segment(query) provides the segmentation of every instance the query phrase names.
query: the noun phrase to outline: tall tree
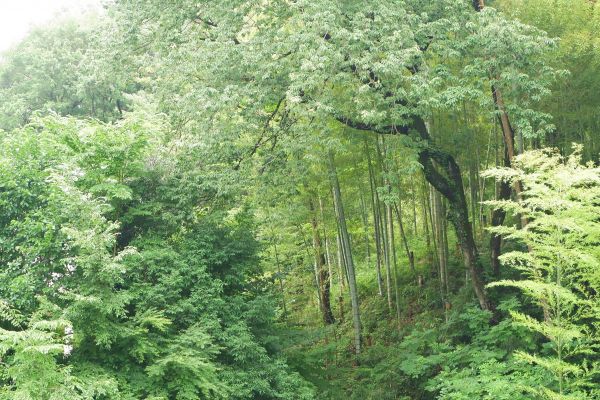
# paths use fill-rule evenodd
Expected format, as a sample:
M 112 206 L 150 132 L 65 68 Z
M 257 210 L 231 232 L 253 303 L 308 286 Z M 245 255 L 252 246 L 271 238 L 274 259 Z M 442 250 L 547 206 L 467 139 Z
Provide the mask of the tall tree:
M 196 126 L 206 126 L 221 133 L 219 140 L 239 144 L 240 131 L 255 135 L 255 148 L 269 142 L 264 127 L 278 121 L 275 137 L 293 131 L 299 135 L 325 131 L 341 131 L 332 121 L 357 130 L 404 137 L 403 142 L 413 149 L 428 181 L 447 201 L 449 218 L 454 229 L 481 308 L 491 308 L 483 283 L 483 269 L 475 242 L 456 149 L 436 143 L 426 122 L 432 111 L 446 112 L 454 110 L 464 100 L 482 104 L 494 113 L 488 90 L 482 90 L 479 78 L 489 79 L 492 66 L 495 88 L 510 88 L 513 96 L 527 95 L 530 100 L 514 110 L 519 125 L 514 128 L 532 135 L 548 130 L 547 116 L 534 110 L 532 103 L 547 93 L 548 79 L 555 74 L 538 56 L 553 44 L 542 32 L 510 20 L 491 9 L 475 14 L 469 2 L 369 2 L 296 2 L 290 6 L 277 3 L 262 6 L 240 1 L 232 1 L 231 13 L 219 12 L 214 5 L 205 5 L 201 12 L 183 1 L 182 7 L 165 14 L 159 7 L 148 7 L 145 14 L 137 13 L 134 1 L 121 4 L 135 22 L 129 25 L 145 27 L 140 36 L 152 39 L 157 27 L 184 34 L 176 36 L 181 42 L 172 47 L 170 37 L 160 37 L 153 42 L 158 51 L 169 55 L 173 62 L 158 67 L 181 91 L 170 93 L 166 89 L 161 96 L 165 108 L 182 119 L 201 101 L 208 105 L 208 111 L 194 118 Z M 450 54 L 459 55 L 456 66 L 448 67 L 436 62 Z M 217 106 L 212 100 L 214 93 L 228 93 L 227 101 Z M 282 97 L 286 99 L 273 115 L 264 111 L 267 105 L 277 104 Z M 508 56 L 525 52 L 531 62 Z M 188 97 L 187 91 L 195 101 L 183 105 L 180 99 Z M 531 73 L 525 81 L 512 71 Z M 225 58 L 228 67 L 226 76 L 222 72 Z M 230 145 L 232 153 L 240 149 Z
M 344 257 L 351 300 L 352 314 L 354 333 L 354 351 L 357 356 L 361 354 L 362 336 L 362 332 L 359 303 L 358 290 L 356 282 L 355 268 L 348 231 L 344 209 L 342 201 L 340 186 L 333 154 L 330 150 L 328 154 L 329 171 L 332 187 L 335 209 L 339 225 L 340 237 L 339 241 Z
M 330 281 L 324 249 L 322 243 L 321 237 L 315 204 L 313 198 L 309 197 L 309 209 L 311 221 L 316 268 L 320 302 L 320 305 L 323 321 L 327 325 L 334 323 L 335 321 L 331 308 L 330 295 Z
M 374 234 L 376 249 L 376 266 L 378 290 L 380 296 L 383 296 L 383 287 L 381 269 L 382 264 L 383 252 L 380 225 L 381 227 L 380 220 L 381 218 L 380 213 L 379 198 L 376 190 L 377 186 L 376 182 L 374 169 L 371 158 L 370 149 L 368 145 L 368 138 L 364 137 L 365 151 L 367 158 L 371 199 L 371 207 L 373 212 Z

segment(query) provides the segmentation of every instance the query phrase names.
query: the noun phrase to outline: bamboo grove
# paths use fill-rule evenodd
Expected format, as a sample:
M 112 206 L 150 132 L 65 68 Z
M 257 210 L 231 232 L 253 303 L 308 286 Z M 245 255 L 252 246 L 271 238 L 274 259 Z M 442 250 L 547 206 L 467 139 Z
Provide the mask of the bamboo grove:
M 600 399 L 600 174 L 599 163 L 600 113 L 600 6 L 593 0 L 294 0 L 282 1 L 116 0 L 103 3 L 104 11 L 39 27 L 0 57 L 0 399 L 170 400 L 203 399 Z

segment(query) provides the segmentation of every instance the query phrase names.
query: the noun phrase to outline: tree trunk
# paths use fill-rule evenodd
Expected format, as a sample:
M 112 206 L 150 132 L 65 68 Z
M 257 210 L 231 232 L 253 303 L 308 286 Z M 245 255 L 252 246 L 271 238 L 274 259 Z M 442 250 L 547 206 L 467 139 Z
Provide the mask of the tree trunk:
M 418 236 L 417 219 L 417 212 L 416 197 L 415 193 L 416 189 L 416 186 L 413 181 L 413 177 L 411 174 L 410 178 L 411 192 L 412 203 L 413 223 L 413 232 L 415 236 Z
M 400 301 L 399 297 L 398 276 L 397 260 L 396 253 L 395 241 L 392 206 L 389 206 L 388 209 L 389 230 L 390 244 L 393 263 L 394 290 L 395 294 L 396 317 L 397 319 L 398 328 L 400 328 Z
M 431 191 L 432 215 L 432 223 L 435 241 L 438 252 L 438 275 L 440 286 L 440 295 L 444 304 L 446 303 L 448 294 L 447 269 L 448 254 L 445 233 L 445 228 L 444 224 L 445 220 L 445 213 L 442 204 L 442 198 L 438 192 Z
M 505 106 L 502 95 L 499 89 L 492 87 L 492 92 L 495 105 L 500 114 L 499 118 L 502 130 L 506 153 L 505 156 L 508 155 L 508 166 L 514 166 L 515 148 L 514 140 L 515 138 L 515 133 L 510 122 L 508 115 L 505 110 Z M 518 179 L 514 183 L 513 188 L 518 199 L 522 199 L 522 193 L 523 189 L 522 184 Z M 526 218 L 522 216 L 521 221 L 522 226 L 526 226 L 528 222 Z M 522 146 L 520 144 L 518 152 L 522 153 Z
M 478 186 L 479 182 L 478 175 L 478 169 L 477 164 L 479 160 L 475 159 L 470 162 L 469 168 L 469 177 L 468 181 L 469 185 L 470 195 L 471 211 L 472 227 L 474 234 L 477 232 L 477 224 L 478 216 L 477 207 L 479 187 Z
M 470 274 L 473 288 L 481 308 L 487 310 L 491 308 L 484 285 L 483 268 L 480 262 L 477 248 L 475 243 L 466 200 L 463 187 L 460 169 L 453 157 L 447 153 L 438 150 L 432 151 L 425 149 L 419 155 L 419 159 L 424 168 L 425 176 L 435 189 L 441 193 L 448 200 L 448 218 L 453 225 L 463 256 L 465 266 Z M 440 174 L 434 165 L 434 159 L 439 167 L 444 171 L 444 175 Z
M 320 280 L 318 268 L 317 263 L 316 254 L 314 251 L 314 246 L 310 246 L 309 242 L 306 239 L 302 228 L 299 224 L 297 227 L 300 236 L 301 236 L 304 243 L 304 248 L 307 254 L 307 260 L 313 259 L 313 271 L 317 302 L 318 309 L 321 310 L 322 308 L 321 298 L 320 291 Z M 313 250 L 313 254 L 310 253 L 311 248 Z
M 358 293 L 356 281 L 355 270 L 351 250 L 351 246 L 346 223 L 339 182 L 332 152 L 329 152 L 328 156 L 329 162 L 330 177 L 332 182 L 334 202 L 341 235 L 340 239 L 346 263 L 346 267 L 350 292 L 354 332 L 354 340 L 355 354 L 360 356 L 362 340 L 361 324 Z
M 389 211 L 390 207 L 389 202 L 383 201 L 383 218 L 382 229 L 384 241 L 384 256 L 386 271 L 386 290 L 388 309 L 391 314 L 393 306 L 392 294 L 391 253 L 391 246 L 389 228 Z M 387 170 L 384 164 L 386 146 L 383 136 L 382 138 L 382 146 L 380 147 L 378 139 L 377 146 L 377 158 L 380 170 L 385 177 Z M 390 192 L 390 186 L 386 178 L 384 178 L 383 185 L 387 190 L 388 196 Z
M 319 227 L 316 213 L 316 209 L 312 198 L 309 198 L 309 208 L 311 215 L 311 221 L 313 240 L 313 246 L 315 254 L 316 272 L 318 279 L 319 294 L 320 302 L 319 302 L 324 323 L 327 325 L 334 323 L 335 321 L 331 308 L 330 295 L 330 282 L 328 270 L 326 268 L 326 260 L 319 231 Z
M 421 200 L 423 212 L 423 229 L 425 233 L 426 239 L 426 246 L 429 266 L 434 264 L 434 257 L 432 253 L 432 249 L 430 233 L 429 226 L 429 217 L 430 213 L 428 210 L 428 196 L 425 192 L 428 186 L 426 182 L 422 185 L 421 196 Z
M 514 138 L 515 140 L 515 133 L 511 125 L 509 117 L 507 113 L 502 94 L 499 88 L 492 86 L 492 95 L 495 106 L 499 113 L 499 120 L 502 131 L 505 148 L 505 166 L 512 166 L 514 161 L 515 149 Z M 498 258 L 501 253 L 501 244 L 502 240 L 500 236 L 493 234 L 490 240 L 490 252 L 492 271 L 495 276 L 499 276 L 500 272 L 500 267 Z M 505 212 L 500 210 L 494 210 L 492 217 L 492 227 L 499 226 L 503 224 L 505 216 Z M 499 197 L 501 200 L 510 199 L 510 189 L 507 184 L 501 182 Z M 515 181 L 513 187 L 517 198 L 521 200 L 522 186 L 521 181 Z M 482 11 L 485 6 L 485 0 L 473 0 L 473 7 L 478 12 Z M 528 222 L 525 217 L 521 217 L 521 225 L 525 226 Z M 519 152 L 522 152 L 522 138 L 519 142 Z
M 274 248 L 274 251 L 277 268 L 278 274 L 278 278 L 282 303 L 283 313 L 284 319 L 287 315 L 287 310 L 285 296 L 283 281 L 283 277 L 278 253 L 276 240 L 273 238 L 272 240 Z
M 376 266 L 378 289 L 379 295 L 383 297 L 383 286 L 381 273 L 382 255 L 380 224 L 379 202 L 376 190 L 376 182 L 367 139 L 365 137 L 365 150 L 368 162 L 369 179 L 371 194 L 371 203 L 374 219 L 374 234 L 376 246 Z
M 413 275 L 416 275 L 416 272 L 414 260 L 414 253 L 410 250 L 405 232 L 401 214 L 402 212 L 401 202 L 402 201 L 398 200 L 398 204 L 395 205 L 395 209 L 402 240 L 409 263 L 410 268 Z M 429 248 L 429 243 L 428 246 Z
M 389 311 L 391 312 L 393 307 L 392 301 L 391 262 L 391 242 L 389 228 L 389 211 L 390 207 L 389 204 L 384 204 L 384 213 L 383 218 L 384 234 L 385 257 L 386 275 L 387 302 Z
M 444 260 L 443 281 L 446 300 L 445 303 L 445 309 L 448 309 L 450 288 L 449 281 L 448 263 L 449 259 L 449 249 L 447 231 L 447 221 L 445 217 L 446 211 L 446 206 L 442 198 L 440 196 L 440 207 L 442 218 L 440 218 L 441 247 L 442 247 L 444 255 Z
M 461 171 L 453 156 L 433 144 L 424 120 L 418 116 L 413 116 L 412 124 L 400 126 L 394 125 L 386 127 L 375 127 L 368 125 L 354 122 L 346 118 L 337 118 L 337 120 L 355 129 L 371 131 L 379 134 L 408 135 L 416 131 L 420 137 L 418 160 L 422 166 L 425 177 L 430 184 L 447 199 L 449 208 L 448 217 L 454 227 L 464 260 L 465 267 L 470 273 L 473 288 L 481 308 L 487 310 L 492 308 L 485 290 L 483 275 L 483 268 L 479 259 L 479 254 L 474 240 L 472 228 L 469 217 L 469 210 L 465 195 Z
M 371 257 L 369 237 L 368 228 L 368 217 L 366 204 L 362 190 L 360 192 L 360 206 L 362 222 L 363 222 L 364 237 L 366 253 L 366 257 L 367 265 L 371 265 Z
M 501 249 L 502 239 L 501 235 L 492 232 L 490 239 L 490 258 L 492 273 L 496 278 L 500 277 L 500 266 L 499 257 L 501 254 Z M 506 181 L 502 181 L 496 184 L 500 187 L 498 187 L 498 200 L 506 200 L 510 199 L 511 191 L 510 185 Z M 491 226 L 493 227 L 500 226 L 503 224 L 506 214 L 505 210 L 501 209 L 494 209 L 492 213 Z M 504 165 L 506 167 L 510 167 L 510 161 L 507 149 L 505 144 Z
M 342 323 L 344 320 L 344 300 L 345 284 L 343 271 L 346 267 L 343 265 L 344 261 L 342 254 L 341 243 L 341 239 L 339 233 L 339 228 L 336 237 L 337 249 L 338 269 L 338 273 L 339 295 L 338 300 L 340 311 L 340 315 L 339 319 Z
M 323 227 L 323 236 L 325 244 L 326 263 L 327 263 L 329 277 L 329 281 L 330 289 L 333 285 L 333 276 L 332 265 L 333 263 L 330 248 L 328 236 L 326 230 L 325 224 L 324 209 L 322 199 L 319 195 L 319 201 L 320 215 Z
M 484 0 L 472 0 L 473 7 L 474 7 L 476 11 L 482 11 L 485 5 Z

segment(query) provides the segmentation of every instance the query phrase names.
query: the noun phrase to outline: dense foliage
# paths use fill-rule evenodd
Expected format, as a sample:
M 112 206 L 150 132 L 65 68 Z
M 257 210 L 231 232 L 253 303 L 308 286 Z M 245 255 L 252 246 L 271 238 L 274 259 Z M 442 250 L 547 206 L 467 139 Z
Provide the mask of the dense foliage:
M 105 12 L 38 28 L 0 58 L 0 399 L 178 399 L 600 399 L 600 221 L 599 118 L 600 6 L 590 0 L 503 0 L 283 1 L 116 0 L 105 4 Z
M 132 115 L 113 126 L 52 116 L 36 120 L 2 138 L 2 262 L 5 267 L 2 274 L 3 317 L 6 321 L 0 336 L 6 369 L 4 375 L 4 398 L 34 398 L 38 399 L 147 398 L 301 398 L 310 397 L 311 389 L 278 358 L 272 330 L 275 311 L 257 263 L 258 242 L 254 238 L 251 216 L 244 207 L 212 209 L 198 176 L 184 176 L 169 152 L 163 152 L 163 134 L 155 129 L 161 121 L 149 121 L 145 115 Z

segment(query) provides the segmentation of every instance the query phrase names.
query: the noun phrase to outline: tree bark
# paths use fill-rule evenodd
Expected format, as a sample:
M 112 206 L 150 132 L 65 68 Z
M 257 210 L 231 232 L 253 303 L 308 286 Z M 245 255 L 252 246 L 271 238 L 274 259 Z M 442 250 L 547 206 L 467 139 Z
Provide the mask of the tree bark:
M 515 133 L 512 127 L 500 89 L 492 85 L 491 87 L 494 104 L 499 114 L 499 120 L 503 136 L 504 145 L 505 149 L 504 164 L 507 167 L 513 166 L 515 153 Z M 501 253 L 501 248 L 502 238 L 498 235 L 492 234 L 490 241 L 490 259 L 493 274 L 497 277 L 500 275 L 500 268 L 499 257 Z M 499 226 L 503 224 L 505 217 L 505 212 L 501 210 L 494 210 L 492 216 L 492 227 Z M 503 182 L 500 183 L 499 199 L 506 200 L 510 198 L 510 186 Z M 513 188 L 518 199 L 521 199 L 522 187 L 522 183 L 518 180 L 514 182 Z M 473 0 L 474 9 L 478 12 L 482 11 L 485 6 L 485 0 Z M 521 225 L 526 226 L 528 222 L 525 217 L 521 217 Z M 522 139 L 518 150 L 522 152 Z
M 428 259 L 428 264 L 433 266 L 435 258 L 432 253 L 432 249 L 430 233 L 429 226 L 429 217 L 430 213 L 428 210 L 428 196 L 426 193 L 426 191 L 429 186 L 426 182 L 423 182 L 421 193 L 421 200 L 423 212 L 423 229 L 425 233 L 426 239 L 426 244 Z
M 410 268 L 413 275 L 416 275 L 415 263 L 414 262 L 414 253 L 410 250 L 405 232 L 401 214 L 402 212 L 401 202 L 399 199 L 397 204 L 395 204 L 395 209 L 402 240 L 409 263 Z
M 393 263 L 393 268 L 394 288 L 395 296 L 396 316 L 399 329 L 400 327 L 400 314 L 401 316 L 400 307 L 399 291 L 398 282 L 398 273 L 396 252 L 395 241 L 392 206 L 389 206 L 388 209 L 389 230 L 390 244 Z
M 461 250 L 465 266 L 469 272 L 475 294 L 482 309 L 487 310 L 492 309 L 485 288 L 483 273 L 483 268 L 480 261 L 477 247 L 474 238 L 471 224 L 469 220 L 469 213 L 464 191 L 460 168 L 453 157 L 447 153 L 430 145 L 423 148 L 419 153 L 419 162 L 423 166 L 425 177 L 432 186 L 445 197 L 448 202 L 448 217 L 454 228 Z M 423 119 L 416 119 L 415 124 L 423 139 L 429 142 L 430 138 Z M 441 174 L 437 167 L 443 172 Z
M 371 192 L 371 204 L 373 212 L 374 222 L 374 233 L 376 248 L 376 267 L 378 290 L 379 295 L 383 297 L 383 286 L 381 273 L 382 255 L 381 237 L 380 228 L 380 218 L 378 197 L 376 191 L 376 182 L 369 148 L 367 138 L 365 138 L 365 152 L 367 156 L 370 188 Z
M 319 203 L 320 215 L 322 223 L 323 229 L 323 236 L 325 244 L 326 263 L 327 263 L 329 277 L 329 281 L 330 289 L 333 285 L 333 277 L 332 264 L 333 264 L 330 250 L 329 241 L 326 230 L 325 224 L 324 209 L 322 199 L 319 195 Z
M 361 350 L 362 340 L 360 312 L 359 305 L 358 291 L 356 282 L 355 269 L 351 251 L 351 246 L 347 227 L 339 182 L 332 152 L 330 151 L 328 155 L 330 178 L 332 182 L 334 202 L 340 229 L 340 240 L 346 263 L 346 270 L 348 277 L 348 281 L 350 293 L 354 333 L 354 344 L 355 354 L 359 357 Z
M 478 216 L 477 207 L 479 187 L 478 186 L 479 182 L 478 175 L 478 166 L 477 168 L 478 160 L 476 159 L 472 159 L 469 168 L 469 177 L 468 181 L 470 193 L 471 212 L 472 224 L 472 228 L 475 235 L 477 231 L 477 224 Z
M 275 238 L 272 239 L 272 240 L 274 248 L 274 253 L 277 267 L 279 284 L 283 310 L 283 313 L 284 319 L 287 315 L 287 310 L 283 281 L 283 277 L 277 248 L 277 244 Z
M 364 237 L 366 253 L 366 257 L 367 265 L 370 265 L 371 261 L 370 243 L 369 239 L 368 226 L 368 217 L 366 204 L 362 190 L 360 192 L 360 205 L 362 221 L 363 223 Z
M 501 253 L 502 238 L 500 234 L 492 233 L 490 239 L 490 258 L 492 273 L 496 278 L 500 277 L 500 264 L 499 257 Z M 505 210 L 500 208 L 492 210 L 491 227 L 501 226 L 503 224 L 506 214 Z M 511 191 L 510 185 L 506 181 L 502 181 L 496 184 L 499 186 L 498 195 L 498 200 L 506 200 L 510 199 Z M 506 167 L 510 167 L 510 161 L 506 145 L 505 144 L 504 165 Z
M 413 223 L 413 231 L 415 236 L 418 236 L 417 219 L 417 212 L 416 197 L 415 193 L 416 189 L 416 186 L 413 181 L 413 177 L 411 174 L 410 178 L 411 192 L 412 203 Z
M 474 7 L 476 11 L 482 11 L 485 5 L 484 0 L 472 0 L 473 7 Z
M 304 235 L 303 228 L 299 224 L 297 227 L 299 235 L 301 236 L 304 243 L 304 248 L 307 254 L 307 259 L 309 260 L 312 258 L 314 280 L 316 293 L 317 303 L 318 309 L 321 310 L 322 308 L 321 298 L 320 291 L 320 280 L 319 273 L 317 265 L 317 260 L 315 256 L 314 247 L 309 244 Z M 314 250 L 312 256 L 311 254 L 310 249 Z
M 445 220 L 445 213 L 442 207 L 442 197 L 438 192 L 431 190 L 432 216 L 432 225 L 436 244 L 438 260 L 438 275 L 440 286 L 440 295 L 444 304 L 446 303 L 448 291 L 447 276 L 447 266 L 448 254 L 445 235 L 445 228 L 444 224 Z
M 341 240 L 339 232 L 339 228 L 336 237 L 337 250 L 338 268 L 338 275 L 339 293 L 338 302 L 340 310 L 340 316 L 339 318 L 340 322 L 344 322 L 344 300 L 345 284 L 343 270 L 345 269 L 341 246 Z
M 330 294 L 330 282 L 328 270 L 326 268 L 326 261 L 319 230 L 319 226 L 316 214 L 316 209 L 312 198 L 309 198 L 309 208 L 311 215 L 311 221 L 313 240 L 313 246 L 315 254 L 316 269 L 316 273 L 318 277 L 318 283 L 321 313 L 322 313 L 323 321 L 326 325 L 334 324 L 335 320 L 331 309 Z
M 430 184 L 447 199 L 449 208 L 448 217 L 454 228 L 463 256 L 465 267 L 469 271 L 474 291 L 481 308 L 487 310 L 492 308 L 485 289 L 483 274 L 483 268 L 481 264 L 469 217 L 469 210 L 465 195 L 460 167 L 452 155 L 433 145 L 425 122 L 420 116 L 413 116 L 413 124 L 400 126 L 396 125 L 384 127 L 376 127 L 347 119 L 338 117 L 337 120 L 355 129 L 370 131 L 380 134 L 408 135 L 414 132 L 418 133 L 420 138 L 418 154 L 418 161 L 422 166 L 425 177 Z
M 388 308 L 391 314 L 393 306 L 391 262 L 392 264 L 391 256 L 391 243 L 389 227 L 389 212 L 390 208 L 389 201 L 383 201 L 383 218 L 382 229 L 384 241 L 384 256 L 386 271 L 386 289 Z M 387 168 L 384 162 L 386 155 L 386 146 L 384 137 L 381 137 L 382 145 L 380 146 L 378 137 L 377 148 L 377 158 L 380 170 L 384 176 L 382 184 L 386 189 L 388 196 L 391 190 L 387 177 Z
M 388 308 L 391 313 L 393 307 L 392 298 L 392 288 L 391 261 L 391 241 L 389 227 L 389 215 L 390 205 L 386 203 L 384 205 L 384 214 L 383 219 L 385 234 L 384 238 L 385 254 L 386 278 L 387 300 Z

